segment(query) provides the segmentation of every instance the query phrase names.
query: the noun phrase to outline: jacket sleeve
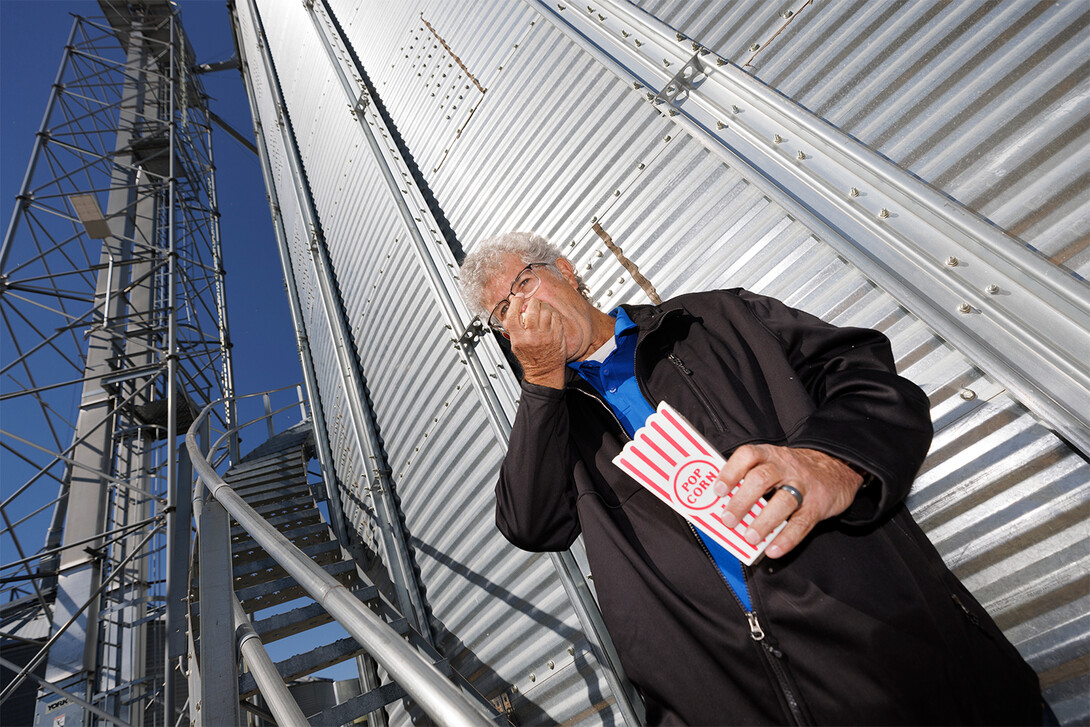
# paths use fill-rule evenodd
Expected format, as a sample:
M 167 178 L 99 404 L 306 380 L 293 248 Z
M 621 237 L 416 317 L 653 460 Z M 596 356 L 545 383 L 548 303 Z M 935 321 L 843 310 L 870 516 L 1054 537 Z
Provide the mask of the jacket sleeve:
M 933 430 L 927 397 L 918 386 L 897 374 L 888 337 L 875 330 L 833 326 L 811 315 L 789 307 L 776 300 L 740 290 L 740 294 L 764 326 L 779 338 L 785 354 L 818 408 L 790 435 L 791 446 L 810 448 L 830 454 L 872 475 L 840 520 L 850 524 L 866 524 L 883 516 L 904 500 L 931 444 Z
M 565 391 L 523 383 L 519 407 L 512 427 L 507 454 L 502 464 L 496 491 L 496 519 L 499 530 L 513 544 L 522 549 L 537 552 L 566 550 L 581 532 L 576 509 L 576 495 L 570 467 L 568 410 L 564 402 Z

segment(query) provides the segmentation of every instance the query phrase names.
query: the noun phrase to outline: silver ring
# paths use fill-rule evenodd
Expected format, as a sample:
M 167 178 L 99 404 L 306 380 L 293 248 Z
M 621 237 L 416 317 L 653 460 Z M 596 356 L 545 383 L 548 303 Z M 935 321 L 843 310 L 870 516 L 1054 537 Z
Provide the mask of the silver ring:
M 797 509 L 802 507 L 804 499 L 803 494 L 795 487 L 788 485 L 783 485 L 776 489 L 786 492 L 791 495 L 797 500 Z

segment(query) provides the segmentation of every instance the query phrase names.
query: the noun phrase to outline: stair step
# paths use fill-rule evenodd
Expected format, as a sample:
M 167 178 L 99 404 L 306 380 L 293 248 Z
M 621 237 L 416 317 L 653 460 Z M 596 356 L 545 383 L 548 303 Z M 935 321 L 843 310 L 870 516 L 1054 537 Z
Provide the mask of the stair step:
M 233 567 L 232 574 L 237 588 L 255 582 L 253 578 L 257 577 L 263 580 L 278 577 L 285 572 L 280 565 L 270 556 L 265 557 L 257 560 L 241 563 Z M 303 549 L 303 553 L 319 564 L 329 563 L 340 559 L 340 545 L 335 540 L 313 545 Z
M 233 469 L 228 471 L 224 479 L 237 489 L 243 489 L 265 485 L 274 482 L 290 479 L 305 479 L 306 469 L 301 461 L 275 461 L 269 463 L 268 467 L 257 468 L 245 473 L 236 473 Z
M 308 419 L 276 435 L 260 445 L 241 459 L 240 464 L 245 464 L 254 460 L 263 458 L 286 449 L 300 449 L 311 446 L 313 440 L 311 424 Z
M 365 652 L 354 638 L 347 637 L 326 645 L 317 647 L 308 652 L 291 657 L 275 665 L 286 683 L 319 670 L 343 662 Z M 251 674 L 246 673 L 239 676 L 239 698 L 247 698 L 257 691 L 256 684 Z
M 278 529 L 287 539 L 298 546 L 300 542 L 310 542 L 310 538 L 316 534 L 329 533 L 329 527 L 324 521 L 319 521 L 298 526 L 288 530 Z M 234 553 L 257 547 L 256 541 L 251 537 L 240 538 L 232 542 L 232 549 Z
M 249 505 L 254 508 L 262 507 L 292 498 L 300 498 L 305 497 L 313 501 L 310 485 L 306 483 L 295 484 L 291 483 L 281 483 L 279 487 L 260 492 L 251 493 L 247 492 L 238 492 Z
M 249 502 L 253 499 L 260 498 L 262 495 L 288 487 L 295 487 L 309 484 L 303 470 L 292 473 L 279 472 L 276 476 L 270 475 L 268 479 L 254 480 L 245 480 L 240 482 L 228 481 L 236 493 Z
M 247 544 L 233 544 L 232 566 L 236 569 L 241 566 L 254 563 L 269 558 L 268 553 L 258 544 L 254 541 L 247 541 Z M 305 552 L 309 548 L 328 543 L 332 541 L 327 528 L 322 528 L 316 532 L 295 538 L 293 544 Z
M 272 517 L 265 518 L 268 523 L 279 530 L 283 526 L 294 523 L 292 527 L 298 527 L 315 522 L 321 521 L 321 512 L 315 507 L 308 510 L 295 511 Z M 242 526 L 234 524 L 231 529 L 231 537 L 234 538 L 242 537 L 249 538 L 249 534 Z
M 257 583 L 241 588 L 236 588 L 236 595 L 248 614 L 259 610 L 290 601 L 305 595 L 305 590 L 290 576 L 286 575 L 277 579 L 262 583 Z M 350 561 L 340 561 L 323 566 L 324 570 L 345 585 L 355 583 L 357 578 L 354 564 Z
M 253 626 L 263 643 L 267 644 L 277 640 L 334 621 L 321 604 L 315 602 L 308 605 L 253 622 Z M 377 597 L 377 586 L 356 586 L 353 592 L 364 603 Z
M 358 718 L 371 713 L 407 696 L 404 690 L 400 685 L 391 682 L 380 686 L 371 691 L 352 698 L 345 702 L 313 715 L 307 715 L 307 721 L 313 725 L 342 725 L 353 724 Z
M 302 448 L 291 448 L 268 454 L 268 456 L 254 459 L 245 459 L 229 468 L 227 475 L 231 477 L 243 477 L 258 472 L 267 471 L 277 463 L 285 464 L 290 463 L 301 467 L 305 459 Z
M 297 497 L 294 499 L 253 508 L 253 510 L 267 520 L 280 515 L 301 511 L 308 508 L 315 508 L 315 504 L 313 499 L 309 494 L 304 497 Z

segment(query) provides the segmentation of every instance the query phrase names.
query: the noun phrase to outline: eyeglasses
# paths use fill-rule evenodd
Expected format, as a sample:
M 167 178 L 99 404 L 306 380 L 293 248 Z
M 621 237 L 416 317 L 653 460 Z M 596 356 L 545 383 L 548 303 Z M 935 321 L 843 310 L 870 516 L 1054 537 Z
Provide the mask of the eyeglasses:
M 540 278 L 533 268 L 537 266 L 548 266 L 550 263 L 531 263 L 521 270 L 514 280 L 510 288 L 510 294 L 501 301 L 494 307 L 488 320 L 489 326 L 502 333 L 506 332 L 502 323 L 508 312 L 511 296 L 521 294 L 526 298 L 532 297 L 540 285 Z

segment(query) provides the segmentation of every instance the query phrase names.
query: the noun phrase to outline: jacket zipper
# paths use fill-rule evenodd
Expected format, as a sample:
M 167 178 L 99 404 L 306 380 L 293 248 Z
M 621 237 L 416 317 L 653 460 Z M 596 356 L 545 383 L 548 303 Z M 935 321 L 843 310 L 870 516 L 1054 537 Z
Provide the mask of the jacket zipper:
M 767 640 L 755 610 L 747 610 L 739 597 L 720 571 L 720 575 L 734 599 L 745 615 L 749 626 L 751 638 L 761 647 L 769 663 L 795 724 L 800 725 L 806 724 L 796 697 L 791 689 L 782 661 L 784 653 Z M 693 371 L 687 367 L 681 358 L 672 352 L 667 355 L 667 359 L 683 374 L 683 378 L 704 407 L 716 426 L 721 430 L 726 429 L 704 392 L 698 387 L 693 379 Z M 715 566 L 714 559 L 690 522 L 690 528 L 705 554 Z M 742 570 L 744 582 L 752 602 L 753 597 L 752 590 L 749 585 L 749 568 L 743 565 Z M 718 565 L 715 570 L 719 572 Z
M 579 393 L 602 405 L 605 409 L 613 418 L 626 442 L 632 440 L 616 415 L 608 404 L 596 395 L 575 387 L 570 387 L 571 390 Z
M 784 655 L 782 651 L 768 641 L 755 609 L 748 610 L 717 566 L 712 555 L 692 524 L 687 521 L 690 529 L 705 555 L 712 563 L 727 589 L 747 620 L 752 640 L 758 644 L 765 656 L 774 674 L 782 695 L 790 710 L 795 725 L 803 725 L 807 724 L 796 698 L 787 679 L 786 672 L 781 662 Z M 749 568 L 743 564 L 742 569 L 743 579 L 747 592 L 752 600 L 752 591 L 749 586 Z

